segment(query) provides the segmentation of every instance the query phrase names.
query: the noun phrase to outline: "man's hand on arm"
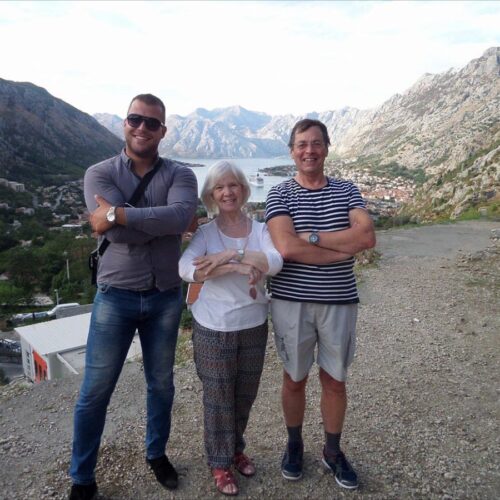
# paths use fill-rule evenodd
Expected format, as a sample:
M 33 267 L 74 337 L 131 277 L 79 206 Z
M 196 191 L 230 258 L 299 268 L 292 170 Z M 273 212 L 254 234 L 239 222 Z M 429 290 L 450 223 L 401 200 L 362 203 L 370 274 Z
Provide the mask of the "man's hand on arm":
M 87 170 L 84 179 L 84 192 L 86 204 L 89 214 L 89 220 L 93 230 L 100 235 L 105 234 L 106 238 L 113 243 L 136 244 L 140 245 L 149 243 L 155 237 L 137 229 L 131 228 L 127 222 L 124 206 L 127 200 L 123 198 L 123 194 L 118 188 L 110 177 L 109 173 L 95 168 L 91 168 Z M 110 223 L 106 217 L 108 211 L 111 206 L 117 207 L 115 211 L 116 218 L 114 223 Z
M 376 241 L 374 228 L 372 219 L 366 210 L 360 208 L 356 208 L 349 211 L 350 227 L 344 230 L 327 232 L 319 232 L 319 241 L 318 246 L 324 248 L 341 252 L 345 252 L 353 255 L 361 251 L 375 246 Z M 311 233 L 302 233 L 297 236 L 308 242 L 308 238 Z
M 268 227 L 271 237 L 276 248 L 285 260 L 307 264 L 328 264 L 348 259 L 353 255 L 347 252 L 341 252 L 319 246 L 313 245 L 301 237 L 295 231 L 291 217 L 283 215 L 279 215 L 269 220 Z
M 105 233 L 110 229 L 117 224 L 122 226 L 126 226 L 126 214 L 123 207 L 115 207 L 115 222 L 110 222 L 107 218 L 107 214 L 112 206 L 109 202 L 99 195 L 95 195 L 97 206 L 96 210 L 90 213 L 89 220 L 94 231 L 101 235 Z
M 93 230 L 97 233 L 101 235 L 103 234 L 115 224 L 107 220 L 107 214 L 111 206 L 105 199 L 98 195 L 95 195 L 95 199 L 97 204 L 97 208 L 89 214 L 89 220 L 91 224 Z
M 201 275 L 202 274 L 208 275 L 217 267 L 228 263 L 232 261 L 235 257 L 236 251 L 229 249 L 219 252 L 200 256 L 194 259 L 193 262 L 197 271 L 202 271 Z
M 226 262 L 209 269 L 205 267 L 196 269 L 193 276 L 195 281 L 201 282 L 219 277 L 234 272 L 248 276 L 248 281 L 249 285 L 254 285 L 262 279 L 263 273 L 253 265 L 235 262 Z

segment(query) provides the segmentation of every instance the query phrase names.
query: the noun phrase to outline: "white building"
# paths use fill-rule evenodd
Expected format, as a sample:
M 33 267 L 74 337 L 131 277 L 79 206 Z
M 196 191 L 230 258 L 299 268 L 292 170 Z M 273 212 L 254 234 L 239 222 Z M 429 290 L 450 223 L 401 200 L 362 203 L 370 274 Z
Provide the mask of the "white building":
M 8 181 L 8 184 L 9 188 L 17 192 L 25 192 L 25 187 L 23 183 L 20 183 L 12 181 Z
M 88 331 L 91 313 L 87 313 L 48 321 L 26 326 L 14 328 L 21 340 L 22 363 L 25 376 L 31 381 L 36 382 L 66 377 L 71 374 L 77 374 L 83 371 L 85 363 L 85 356 Z M 126 359 L 133 359 L 141 356 L 140 339 L 136 333 Z

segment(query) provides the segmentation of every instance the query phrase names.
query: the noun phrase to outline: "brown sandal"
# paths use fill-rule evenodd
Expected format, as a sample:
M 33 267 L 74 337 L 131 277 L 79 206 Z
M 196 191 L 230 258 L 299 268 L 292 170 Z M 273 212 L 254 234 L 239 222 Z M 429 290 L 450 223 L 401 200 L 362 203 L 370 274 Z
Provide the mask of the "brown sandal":
M 217 489 L 221 493 L 228 496 L 236 496 L 238 493 L 238 488 L 235 477 L 230 469 L 216 468 L 212 468 L 211 471 L 213 477 L 214 477 Z M 227 489 L 228 486 L 234 486 L 234 491 L 228 490 Z
M 256 472 L 255 466 L 250 458 L 243 453 L 237 453 L 234 457 L 234 464 L 237 471 L 244 476 L 249 477 L 253 476 Z

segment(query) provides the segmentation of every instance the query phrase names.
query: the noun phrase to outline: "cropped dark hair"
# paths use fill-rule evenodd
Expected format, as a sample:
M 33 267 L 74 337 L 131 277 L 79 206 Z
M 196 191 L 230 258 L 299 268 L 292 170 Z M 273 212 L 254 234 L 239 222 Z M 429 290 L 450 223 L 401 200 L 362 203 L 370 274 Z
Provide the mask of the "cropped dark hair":
M 136 96 L 131 100 L 127 113 L 135 100 L 138 100 L 148 105 L 153 106 L 157 106 L 161 108 L 163 117 L 161 122 L 165 122 L 166 114 L 166 109 L 164 104 L 161 99 L 151 94 L 147 93 L 148 94 L 140 94 Z
M 310 119 L 306 118 L 299 121 L 295 124 L 292 130 L 288 144 L 288 148 L 292 149 L 295 141 L 295 137 L 296 133 L 301 133 L 305 131 L 314 126 L 319 127 L 323 136 L 323 141 L 327 147 L 330 146 L 330 141 L 327 129 L 324 123 L 318 120 Z

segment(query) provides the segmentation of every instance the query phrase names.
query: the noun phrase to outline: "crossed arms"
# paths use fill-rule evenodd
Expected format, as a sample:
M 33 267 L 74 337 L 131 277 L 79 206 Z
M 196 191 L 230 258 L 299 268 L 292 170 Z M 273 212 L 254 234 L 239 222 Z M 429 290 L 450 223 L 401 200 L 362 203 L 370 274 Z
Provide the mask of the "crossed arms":
M 176 172 L 174 180 L 168 190 L 164 205 L 143 208 L 125 207 L 127 200 L 121 190 L 110 177 L 103 172 L 91 168 L 87 171 L 84 181 L 85 200 L 90 213 L 89 219 L 94 231 L 101 235 L 105 234 L 107 239 L 114 243 L 137 244 L 145 244 L 159 236 L 180 234 L 187 228 L 195 212 L 197 203 L 197 196 L 196 177 L 189 170 Z M 110 223 L 105 216 L 111 206 L 116 206 L 116 224 Z
M 349 210 L 350 227 L 344 230 L 327 232 L 319 232 L 320 239 L 318 245 L 311 245 L 308 240 L 310 232 L 296 233 L 291 217 L 284 215 L 275 216 L 267 222 L 268 228 L 275 246 L 285 260 L 307 264 L 328 264 L 348 259 L 360 251 L 374 247 L 376 242 L 375 233 L 372 220 L 366 210 L 359 208 Z
M 201 282 L 212 279 L 234 272 L 248 276 L 250 284 L 255 284 L 265 275 L 275 275 L 280 271 L 283 263 L 282 257 L 274 247 L 270 235 L 265 226 L 255 228 L 254 233 L 258 234 L 260 250 L 246 250 L 242 260 L 238 262 L 236 250 L 228 249 L 219 252 L 207 253 L 208 240 L 212 241 L 211 246 L 217 241 L 214 222 L 206 232 L 199 228 L 188 247 L 184 252 L 179 263 L 179 274 L 186 281 L 194 281 Z

